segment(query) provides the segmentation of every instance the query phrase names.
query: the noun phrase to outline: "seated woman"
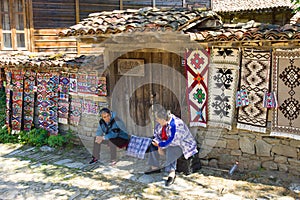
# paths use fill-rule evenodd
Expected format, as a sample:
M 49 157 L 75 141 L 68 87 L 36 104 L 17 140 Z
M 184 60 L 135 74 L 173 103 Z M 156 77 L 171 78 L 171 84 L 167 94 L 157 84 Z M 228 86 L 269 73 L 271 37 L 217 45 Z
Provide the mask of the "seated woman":
M 155 113 L 155 119 L 157 123 L 155 127 L 154 134 L 154 138 L 150 146 L 149 151 L 149 157 L 148 164 L 151 166 L 149 170 L 144 173 L 147 174 L 160 173 L 159 156 L 160 152 L 164 149 L 166 157 L 165 167 L 165 171 L 169 173 L 168 178 L 165 185 L 168 186 L 174 183 L 176 176 L 175 172 L 176 170 L 177 159 L 183 154 L 186 159 L 193 155 L 197 153 L 197 144 L 194 138 L 188 128 L 186 124 L 179 118 L 163 109 Z
M 125 125 L 122 120 L 115 116 L 115 113 L 111 111 L 107 108 L 104 108 L 100 110 L 100 112 L 101 118 L 99 122 L 98 128 L 96 132 L 96 136 L 93 149 L 93 155 L 92 160 L 88 163 L 92 164 L 95 163 L 99 160 L 100 156 L 101 144 L 108 144 L 110 148 L 111 158 L 111 162 L 113 165 L 116 161 L 116 147 L 123 148 L 123 147 L 127 147 L 129 142 L 129 136 L 126 129 Z

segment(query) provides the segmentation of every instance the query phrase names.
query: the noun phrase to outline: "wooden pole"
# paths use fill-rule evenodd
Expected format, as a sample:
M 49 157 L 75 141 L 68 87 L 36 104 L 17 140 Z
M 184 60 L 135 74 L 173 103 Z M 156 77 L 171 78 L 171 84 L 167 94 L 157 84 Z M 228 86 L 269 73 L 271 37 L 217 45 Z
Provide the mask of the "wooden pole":
M 123 0 L 120 0 L 120 10 L 123 10 Z
M 76 24 L 79 23 L 80 19 L 80 5 L 79 0 L 75 0 L 75 10 L 76 14 L 75 12 L 76 18 Z M 80 43 L 77 39 L 76 43 L 77 47 L 77 53 L 79 56 L 80 52 Z

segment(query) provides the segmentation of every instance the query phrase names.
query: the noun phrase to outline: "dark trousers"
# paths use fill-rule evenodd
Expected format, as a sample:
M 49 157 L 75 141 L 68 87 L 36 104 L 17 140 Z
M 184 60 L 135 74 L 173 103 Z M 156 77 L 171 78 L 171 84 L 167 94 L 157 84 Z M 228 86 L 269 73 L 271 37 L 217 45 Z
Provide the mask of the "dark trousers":
M 116 137 L 118 138 L 113 138 L 108 140 L 104 140 L 99 144 L 94 141 L 93 152 L 93 157 L 99 160 L 100 158 L 101 144 L 105 144 L 109 146 L 110 148 L 111 160 L 116 160 L 116 153 L 117 147 L 119 148 L 123 148 L 128 146 L 129 141 L 130 140 L 119 137 Z

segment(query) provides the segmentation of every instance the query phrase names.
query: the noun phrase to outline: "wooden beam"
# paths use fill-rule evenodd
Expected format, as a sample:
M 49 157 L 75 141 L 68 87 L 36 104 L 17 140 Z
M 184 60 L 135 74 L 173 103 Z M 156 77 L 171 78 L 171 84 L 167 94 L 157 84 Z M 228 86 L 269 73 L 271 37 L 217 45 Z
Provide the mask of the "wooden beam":
M 120 10 L 123 10 L 123 0 L 120 0 Z
M 75 0 L 75 5 L 76 19 L 76 24 L 80 22 L 80 4 L 79 0 Z M 75 42 L 77 43 L 77 53 L 79 56 L 81 51 L 80 48 L 80 43 L 79 41 Z

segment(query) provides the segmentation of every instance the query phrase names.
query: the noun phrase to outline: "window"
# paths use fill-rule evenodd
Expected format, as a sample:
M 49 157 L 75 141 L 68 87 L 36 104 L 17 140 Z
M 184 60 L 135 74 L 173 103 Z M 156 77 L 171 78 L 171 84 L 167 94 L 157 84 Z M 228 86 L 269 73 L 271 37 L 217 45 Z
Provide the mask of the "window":
M 19 50 L 24 49 L 26 48 L 25 43 L 25 21 L 24 4 L 24 0 L 1 0 L 0 3 L 0 22 L 1 20 L 0 29 L 2 37 L 0 37 L 1 46 L 1 50 Z

